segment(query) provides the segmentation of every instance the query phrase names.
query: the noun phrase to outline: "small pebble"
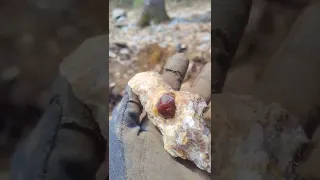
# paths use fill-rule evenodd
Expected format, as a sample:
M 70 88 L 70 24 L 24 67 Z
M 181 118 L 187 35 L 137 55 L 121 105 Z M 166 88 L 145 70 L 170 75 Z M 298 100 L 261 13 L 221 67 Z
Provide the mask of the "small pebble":
M 121 48 L 123 49 L 120 49 L 120 54 L 127 55 L 131 54 L 130 53 L 129 49 L 125 48 Z
M 112 19 L 115 20 L 121 17 L 126 16 L 126 14 L 125 10 L 120 8 L 115 8 L 117 9 L 113 9 L 112 14 Z
M 111 51 L 109 51 L 109 57 L 113 58 L 117 57 L 117 55 Z

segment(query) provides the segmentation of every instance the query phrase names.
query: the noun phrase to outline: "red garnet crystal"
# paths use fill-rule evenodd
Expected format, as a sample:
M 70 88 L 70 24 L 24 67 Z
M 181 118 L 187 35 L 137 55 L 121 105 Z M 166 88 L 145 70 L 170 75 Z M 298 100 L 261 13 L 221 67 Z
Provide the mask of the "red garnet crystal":
M 174 94 L 172 93 L 166 93 L 162 95 L 156 106 L 158 111 L 165 119 L 172 118 L 175 116 L 175 112 L 176 110 Z

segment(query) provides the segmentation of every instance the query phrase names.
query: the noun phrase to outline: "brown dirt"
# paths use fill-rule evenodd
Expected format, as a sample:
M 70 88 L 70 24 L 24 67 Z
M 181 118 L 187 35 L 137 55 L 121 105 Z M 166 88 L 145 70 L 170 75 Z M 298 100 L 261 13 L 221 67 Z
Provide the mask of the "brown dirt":
M 115 21 L 113 20 L 110 11 L 109 18 L 109 24 L 110 28 L 109 39 L 109 78 L 111 95 L 110 114 L 114 106 L 119 100 L 123 90 L 128 80 L 135 74 L 139 72 L 151 70 L 160 71 L 168 58 L 177 52 L 177 46 L 183 46 L 187 47 L 186 53 L 190 61 L 190 67 L 187 73 L 183 87 L 186 87 L 189 82 L 194 80 L 196 76 L 201 70 L 206 63 L 211 61 L 211 22 L 175 23 L 164 23 L 140 29 L 134 27 L 137 20 L 141 13 L 141 9 L 135 9 L 133 10 L 127 10 L 127 17 L 128 27 L 120 29 L 115 26 Z M 178 6 L 174 3 L 167 3 L 169 16 L 173 18 L 186 18 L 184 20 L 203 15 L 210 15 L 210 1 L 204 1 L 201 3 L 192 3 L 187 6 Z

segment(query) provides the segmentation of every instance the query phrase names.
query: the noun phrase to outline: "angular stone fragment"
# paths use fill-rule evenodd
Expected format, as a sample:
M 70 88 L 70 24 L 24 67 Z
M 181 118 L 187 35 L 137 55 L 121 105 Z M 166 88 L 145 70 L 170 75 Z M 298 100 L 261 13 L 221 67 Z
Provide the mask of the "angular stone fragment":
M 128 83 L 128 84 L 132 89 L 134 93 L 138 95 L 140 101 L 148 115 L 148 117 L 160 130 L 163 136 L 164 147 L 172 156 L 190 160 L 192 161 L 201 169 L 211 172 L 211 132 L 206 126 L 203 116 L 204 111 L 207 106 L 206 102 L 199 95 L 188 92 L 180 91 L 175 91 L 167 84 L 163 80 L 161 75 L 155 72 L 143 72 L 135 75 Z M 159 111 L 159 103 L 164 106 L 160 108 L 166 108 L 161 115 L 161 110 Z M 168 114 L 165 110 L 170 111 L 169 115 L 165 117 L 164 112 Z M 163 97 L 169 94 L 173 97 Z M 175 108 L 171 105 L 174 101 Z M 175 98 L 173 102 L 171 98 Z M 172 111 L 176 111 L 173 114 Z

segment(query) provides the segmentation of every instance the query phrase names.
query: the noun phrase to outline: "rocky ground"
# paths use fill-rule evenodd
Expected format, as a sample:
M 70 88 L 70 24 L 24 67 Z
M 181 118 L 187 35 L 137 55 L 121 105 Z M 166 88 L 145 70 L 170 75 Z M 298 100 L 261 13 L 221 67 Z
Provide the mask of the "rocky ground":
M 183 85 L 182 89 L 187 88 L 195 77 L 206 63 L 211 61 L 211 20 L 210 1 L 201 1 L 201 3 L 183 4 L 167 3 L 168 9 L 168 13 L 172 20 L 168 22 L 140 29 L 135 25 L 141 13 L 141 9 L 128 10 L 124 9 L 114 8 L 109 13 L 109 58 L 110 106 L 110 113 L 114 105 L 119 101 L 123 89 L 129 79 L 136 73 L 149 70 L 153 70 L 160 71 L 162 67 L 168 58 L 178 51 L 182 51 L 186 53 L 190 61 L 190 67 Z

